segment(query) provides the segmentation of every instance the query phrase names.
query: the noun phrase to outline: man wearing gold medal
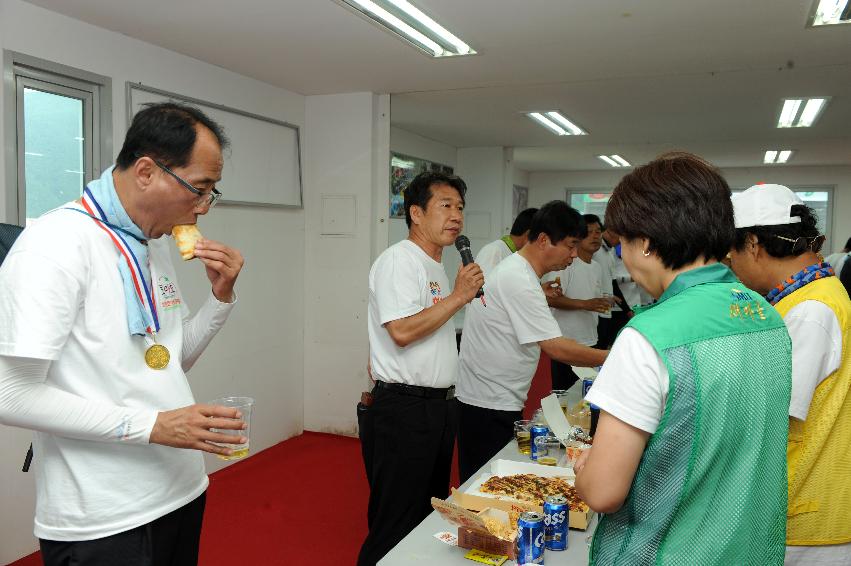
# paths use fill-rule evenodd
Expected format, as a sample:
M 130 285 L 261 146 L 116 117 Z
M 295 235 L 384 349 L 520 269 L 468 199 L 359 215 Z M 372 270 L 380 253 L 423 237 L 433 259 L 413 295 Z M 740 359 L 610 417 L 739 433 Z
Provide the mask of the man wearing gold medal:
M 214 205 L 220 194 L 215 186 L 222 176 L 222 148 L 228 144 L 220 127 L 195 108 L 168 103 L 149 106 L 135 116 L 115 165 L 86 187 L 81 198 L 44 215 L 24 231 L 0 268 L 0 423 L 32 429 L 37 495 L 35 527 L 45 565 L 64 564 L 71 558 L 86 565 L 196 564 L 207 482 L 201 451 L 227 455 L 231 450 L 213 443 L 233 442 L 234 437 L 210 431 L 214 428 L 241 430 L 244 426 L 236 409 L 195 404 L 185 375 L 226 321 L 235 300 L 234 285 L 244 261 L 237 249 L 203 238 L 195 243 L 194 254 L 204 266 L 212 288 L 206 302 L 191 317 L 177 283 L 166 236 L 178 225 L 192 225 Z

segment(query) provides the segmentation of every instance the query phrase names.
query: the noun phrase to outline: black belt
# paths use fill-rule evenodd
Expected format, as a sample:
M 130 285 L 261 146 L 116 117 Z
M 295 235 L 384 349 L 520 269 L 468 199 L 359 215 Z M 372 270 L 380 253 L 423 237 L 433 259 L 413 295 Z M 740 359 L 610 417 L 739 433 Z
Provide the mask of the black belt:
M 431 399 L 441 399 L 450 400 L 454 398 L 455 394 L 455 387 L 443 388 L 434 388 L 395 383 L 391 383 L 380 381 L 375 381 L 375 389 L 381 389 L 395 392 L 399 394 L 419 397 Z

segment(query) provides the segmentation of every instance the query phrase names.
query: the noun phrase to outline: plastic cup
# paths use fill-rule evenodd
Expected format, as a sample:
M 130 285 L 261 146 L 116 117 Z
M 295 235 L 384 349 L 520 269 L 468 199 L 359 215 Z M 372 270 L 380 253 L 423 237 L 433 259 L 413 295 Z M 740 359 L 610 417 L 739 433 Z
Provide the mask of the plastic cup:
M 549 435 L 536 437 L 534 441 L 536 446 L 537 458 L 536 463 L 540 465 L 556 466 L 563 462 L 564 452 L 561 442 L 555 436 Z
M 242 430 L 226 429 L 219 429 L 213 428 L 211 431 L 231 436 L 238 437 L 242 436 L 246 438 L 246 442 L 242 444 L 235 443 L 215 444 L 229 448 L 233 451 L 230 455 L 219 454 L 215 455 L 222 460 L 236 460 L 244 458 L 248 455 L 250 446 L 250 441 L 251 419 L 254 399 L 249 397 L 224 397 L 209 402 L 210 405 L 224 406 L 238 409 L 242 415 L 242 419 L 234 419 L 246 422 L 246 428 Z
M 614 306 L 616 302 L 615 296 L 613 294 L 604 292 L 602 294 L 601 292 L 601 297 L 609 303 L 609 306 L 606 312 L 610 312 L 613 305 Z
M 565 449 L 566 455 L 566 463 L 568 467 L 572 468 L 579 457 L 582 453 L 590 449 L 590 445 L 575 441 L 569 441 Z
M 516 442 L 517 442 L 518 450 L 521 454 L 529 455 L 531 453 L 530 434 L 530 428 L 533 422 L 529 420 L 519 420 L 514 422 L 514 434 Z

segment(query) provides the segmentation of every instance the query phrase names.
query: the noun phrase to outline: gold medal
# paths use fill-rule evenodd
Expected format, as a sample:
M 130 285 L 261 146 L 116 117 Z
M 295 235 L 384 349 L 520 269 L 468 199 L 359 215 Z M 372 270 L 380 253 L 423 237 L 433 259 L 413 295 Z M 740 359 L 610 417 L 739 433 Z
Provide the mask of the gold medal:
M 167 348 L 160 344 L 154 343 L 145 351 L 145 363 L 152 369 L 160 370 L 166 368 L 170 360 L 170 354 Z

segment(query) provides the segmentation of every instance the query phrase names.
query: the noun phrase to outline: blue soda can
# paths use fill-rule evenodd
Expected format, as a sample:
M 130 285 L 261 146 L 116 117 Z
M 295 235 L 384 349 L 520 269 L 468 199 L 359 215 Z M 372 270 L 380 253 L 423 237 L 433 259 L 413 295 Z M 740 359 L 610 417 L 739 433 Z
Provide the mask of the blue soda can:
M 545 546 L 547 550 L 562 551 L 568 549 L 568 534 L 569 512 L 568 502 L 565 496 L 561 495 L 554 495 L 546 497 L 543 508 L 545 529 Z
M 544 564 L 545 541 L 544 524 L 544 516 L 535 512 L 528 511 L 520 514 L 518 521 L 518 535 L 516 541 L 516 561 L 518 566 L 531 565 L 540 565 Z
M 587 379 L 583 379 L 582 386 L 582 395 L 583 399 L 587 396 L 588 392 L 593 384 L 594 380 L 593 379 L 589 379 L 585 378 Z
M 549 427 L 539 424 L 534 424 L 530 429 L 530 458 L 533 460 L 537 460 L 537 450 L 535 444 L 535 438 L 549 434 Z

